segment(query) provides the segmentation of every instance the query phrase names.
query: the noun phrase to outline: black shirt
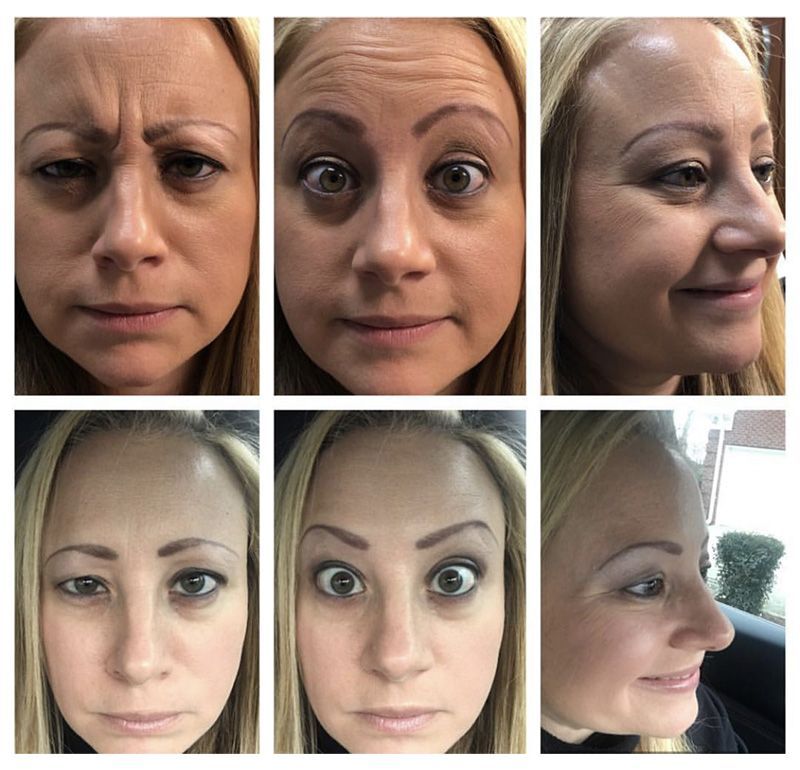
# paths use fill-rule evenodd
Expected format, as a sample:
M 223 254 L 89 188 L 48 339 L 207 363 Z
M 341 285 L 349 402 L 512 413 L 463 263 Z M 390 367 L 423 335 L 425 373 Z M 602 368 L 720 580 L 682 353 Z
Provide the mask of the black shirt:
M 698 707 L 698 717 L 686 733 L 696 753 L 747 753 L 747 748 L 735 733 L 720 699 L 706 685 L 700 684 L 697 691 Z M 608 735 L 600 733 L 594 733 L 582 743 L 576 744 L 565 743 L 543 730 L 541 730 L 541 753 L 632 753 L 640 741 L 638 735 Z

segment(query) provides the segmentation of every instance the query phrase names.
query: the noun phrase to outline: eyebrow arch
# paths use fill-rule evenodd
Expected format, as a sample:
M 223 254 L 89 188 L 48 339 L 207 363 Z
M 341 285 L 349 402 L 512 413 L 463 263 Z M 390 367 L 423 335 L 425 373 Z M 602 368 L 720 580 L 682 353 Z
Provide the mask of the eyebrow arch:
M 460 532 L 465 529 L 474 527 L 487 531 L 497 543 L 497 539 L 489 526 L 484 521 L 478 520 L 471 520 L 469 521 L 460 523 L 449 526 L 436 531 L 416 541 L 415 546 L 418 549 L 426 549 L 434 546 L 440 542 Z
M 360 536 L 338 527 L 321 524 L 310 526 L 304 533 L 300 539 L 300 543 L 311 531 L 320 530 L 328 533 L 350 546 L 362 550 L 368 550 L 370 546 L 369 542 Z
M 119 558 L 119 554 L 108 547 L 96 544 L 77 544 L 62 547 L 48 556 L 44 563 L 46 563 L 55 556 L 65 552 L 77 552 L 103 560 L 114 561 Z M 160 557 L 170 556 L 183 550 L 204 545 L 210 545 L 222 548 L 237 556 L 236 552 L 219 542 L 202 538 L 186 538 L 170 542 L 158 549 L 157 554 Z
M 281 149 L 288 135 L 294 126 L 299 123 L 319 121 L 324 121 L 332 123 L 345 132 L 361 137 L 366 131 L 366 125 L 359 119 L 336 110 L 316 108 L 310 108 L 300 113 L 292 120 L 284 133 L 281 142 Z
M 45 564 L 54 557 L 62 553 L 74 551 L 100 559 L 111 561 L 119 559 L 118 553 L 107 547 L 95 544 L 77 544 L 65 546 L 55 551 L 45 560 Z
M 510 143 L 513 143 L 509 133 L 501 119 L 491 111 L 479 105 L 463 103 L 450 103 L 437 109 L 417 121 L 412 128 L 412 134 L 418 138 L 424 135 L 437 123 L 449 116 L 455 114 L 466 113 L 476 115 L 500 127 Z
M 27 141 L 37 134 L 52 131 L 66 131 L 73 134 L 86 141 L 95 144 L 100 144 L 108 140 L 109 136 L 107 132 L 95 125 L 89 123 L 51 122 L 46 122 L 33 127 L 24 135 L 20 141 L 20 146 L 24 145 Z
M 661 550 L 669 554 L 678 556 L 683 553 L 683 547 L 678 543 L 671 541 L 646 541 L 629 545 L 610 557 L 599 566 L 596 571 L 600 571 L 613 561 L 634 550 L 645 548 L 653 548 Z M 709 535 L 707 532 L 700 549 L 705 549 L 708 543 Z
M 636 134 L 623 148 L 621 154 L 624 155 L 637 143 L 642 139 L 652 134 L 668 131 L 680 131 L 694 133 L 713 141 L 718 142 L 722 140 L 724 136 L 723 132 L 717 128 L 706 123 L 701 122 L 683 121 L 673 121 L 653 125 Z
M 193 537 L 176 540 L 166 544 L 158 549 L 157 554 L 160 557 L 166 557 L 187 549 L 205 545 L 209 545 L 227 550 L 233 555 L 238 557 L 238 554 L 231 548 L 219 542 L 203 538 Z
M 210 119 L 190 118 L 179 118 L 165 121 L 146 127 L 143 133 L 143 137 L 148 144 L 188 126 L 198 126 L 218 128 L 225 131 L 238 140 L 238 135 L 231 127 L 224 123 Z

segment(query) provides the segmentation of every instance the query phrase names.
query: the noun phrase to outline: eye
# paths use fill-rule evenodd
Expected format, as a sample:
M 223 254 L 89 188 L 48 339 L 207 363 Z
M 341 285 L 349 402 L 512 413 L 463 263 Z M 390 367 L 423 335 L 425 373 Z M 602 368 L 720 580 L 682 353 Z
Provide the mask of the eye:
M 209 179 L 224 169 L 224 165 L 217 161 L 202 155 L 191 153 L 178 153 L 167 157 L 162 166 L 162 173 L 184 180 L 199 181 Z
M 653 577 L 622 589 L 627 593 L 640 598 L 653 598 L 663 593 L 664 589 L 664 579 L 661 577 Z
M 307 164 L 302 168 L 300 178 L 306 188 L 315 193 L 325 195 L 332 195 L 349 192 L 358 187 L 358 181 L 353 171 L 341 163 L 320 159 Z
M 703 581 L 707 583 L 708 574 L 712 565 L 710 563 L 708 564 L 701 565 L 700 569 L 700 573 Z
M 690 190 L 698 189 L 708 182 L 708 175 L 702 164 L 695 162 L 690 162 L 668 170 L 656 177 L 656 181 L 664 184 L 668 186 Z
M 753 173 L 756 179 L 765 187 L 770 187 L 774 181 L 774 177 L 776 172 L 776 164 L 774 160 L 770 159 L 766 159 L 753 166 Z
M 90 576 L 80 576 L 82 577 L 73 578 L 58 584 L 58 588 L 67 594 L 78 597 L 91 597 L 106 593 L 109 591 L 100 580 Z
M 430 186 L 437 191 L 450 195 L 468 195 L 477 192 L 486 186 L 489 173 L 487 167 L 471 162 L 457 162 L 444 165 L 435 170 L 430 179 Z
M 207 597 L 214 593 L 224 581 L 221 576 L 207 572 L 196 570 L 182 573 L 175 578 L 171 590 L 179 596 L 192 598 L 197 597 Z
M 463 596 L 471 592 L 476 586 L 478 579 L 478 572 L 475 567 L 464 564 L 452 564 L 443 567 L 435 572 L 430 583 L 430 590 L 435 594 L 446 596 Z
M 365 588 L 361 579 L 351 570 L 340 565 L 333 565 L 320 569 L 315 576 L 315 581 L 318 589 L 327 595 L 341 598 L 345 598 L 358 595 L 364 592 Z
M 87 161 L 80 158 L 74 159 L 63 159 L 45 165 L 37 169 L 37 173 L 44 179 L 56 181 L 65 180 L 70 180 L 92 176 L 94 173 L 94 167 Z

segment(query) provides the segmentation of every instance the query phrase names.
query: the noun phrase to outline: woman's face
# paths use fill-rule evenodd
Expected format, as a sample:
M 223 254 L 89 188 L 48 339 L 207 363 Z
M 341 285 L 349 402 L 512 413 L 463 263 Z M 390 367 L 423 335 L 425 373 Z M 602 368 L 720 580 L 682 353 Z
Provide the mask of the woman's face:
M 302 50 L 276 88 L 276 276 L 279 301 L 292 332 L 305 353 L 349 391 L 364 394 L 429 394 L 466 389 L 462 377 L 490 352 L 509 325 L 520 298 L 524 255 L 524 205 L 521 175 L 521 127 L 513 94 L 497 61 L 478 34 L 455 22 L 438 20 L 362 20 L 329 21 Z
M 612 393 L 673 392 L 679 375 L 736 372 L 757 358 L 762 345 L 760 312 L 763 296 L 772 281 L 777 258 L 784 246 L 784 221 L 773 190 L 775 164 L 772 135 L 757 76 L 742 51 L 720 30 L 704 21 L 672 19 L 639 23 L 634 33 L 589 71 L 585 85 L 586 117 L 581 132 L 570 207 L 564 289 L 564 332 Z
M 697 484 L 688 466 L 650 439 L 638 438 L 615 452 L 596 478 L 578 495 L 542 560 L 542 726 L 563 740 L 578 743 L 594 732 L 674 737 L 686 730 L 696 718 L 698 671 L 706 652 L 725 649 L 734 637 L 731 624 L 718 609 L 703 579 L 709 562 L 702 505 Z
M 58 707 L 71 728 L 100 753 L 183 753 L 213 725 L 226 703 L 238 671 L 247 621 L 247 532 L 245 504 L 240 485 L 218 455 L 185 438 L 140 439 L 121 433 L 96 436 L 72 450 L 59 473 L 42 543 L 41 624 L 48 679 Z
M 304 687 L 316 716 L 327 732 L 351 753 L 444 753 L 468 731 L 481 712 L 493 683 L 504 626 L 504 517 L 499 491 L 483 465 L 466 445 L 432 434 L 389 434 L 379 429 L 350 433 L 322 455 L 304 513 L 298 556 L 297 643 Z
M 48 21 L 16 66 L 16 273 L 19 290 L 33 322 L 48 341 L 87 371 L 103 390 L 132 393 L 171 393 L 191 388 L 194 357 L 221 333 L 240 302 L 248 276 L 256 221 L 256 191 L 251 156 L 251 123 L 248 87 L 218 31 L 206 20 L 79 19 Z

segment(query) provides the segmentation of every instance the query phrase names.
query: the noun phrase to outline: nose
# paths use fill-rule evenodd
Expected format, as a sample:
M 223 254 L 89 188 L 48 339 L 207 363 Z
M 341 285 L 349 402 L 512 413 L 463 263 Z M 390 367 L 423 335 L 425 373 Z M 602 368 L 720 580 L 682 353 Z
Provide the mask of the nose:
M 153 266 L 162 262 L 166 252 L 166 244 L 161 234 L 159 205 L 152 199 L 154 194 L 150 189 L 144 171 L 133 167 L 126 167 L 115 172 L 104 192 L 105 199 L 101 211 L 100 231 L 91 251 L 92 256 L 99 268 L 131 272 L 145 264 Z
M 160 679 L 168 675 L 165 641 L 162 637 L 162 631 L 159 626 L 155 603 L 142 595 L 125 602 L 117 608 L 111 646 L 106 665 L 108 673 L 114 678 L 134 686 L 141 685 L 152 679 Z
M 721 252 L 726 254 L 768 258 L 779 256 L 785 248 L 785 221 L 775 195 L 765 189 L 748 168 L 740 177 L 730 183 L 724 196 L 723 216 L 713 234 L 714 245 Z
M 356 247 L 352 260 L 352 267 L 359 275 L 373 279 L 388 287 L 398 286 L 404 280 L 420 279 L 435 269 L 436 259 L 426 226 L 424 204 L 407 187 L 400 183 L 382 185 L 376 193 L 374 198 L 365 208 L 363 214 L 363 235 Z
M 673 647 L 702 651 L 720 651 L 728 647 L 733 640 L 735 632 L 732 624 L 722 612 L 705 584 L 700 584 L 690 597 L 686 597 L 683 604 L 684 616 L 681 623 L 674 633 L 671 642 Z
M 367 671 L 393 683 L 402 683 L 429 669 L 434 661 L 423 610 L 417 607 L 413 596 L 384 597 L 380 604 L 371 610 L 372 615 L 369 619 L 369 630 L 362 656 L 362 667 Z

